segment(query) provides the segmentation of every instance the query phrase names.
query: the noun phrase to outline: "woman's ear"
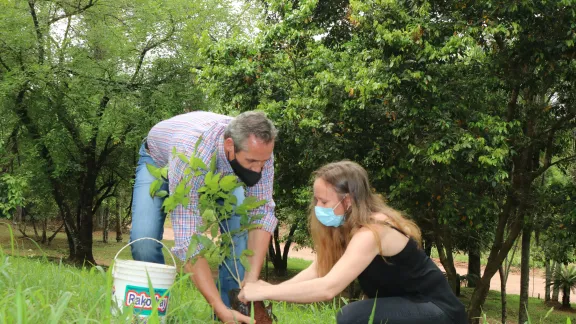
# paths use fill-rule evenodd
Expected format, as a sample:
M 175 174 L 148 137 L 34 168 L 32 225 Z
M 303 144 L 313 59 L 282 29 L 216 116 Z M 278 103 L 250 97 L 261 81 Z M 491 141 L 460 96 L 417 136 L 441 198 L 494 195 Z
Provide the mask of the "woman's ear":
M 345 211 L 349 211 L 351 208 L 352 203 L 352 199 L 350 194 L 347 194 L 345 198 L 344 199 L 343 203 L 345 208 Z

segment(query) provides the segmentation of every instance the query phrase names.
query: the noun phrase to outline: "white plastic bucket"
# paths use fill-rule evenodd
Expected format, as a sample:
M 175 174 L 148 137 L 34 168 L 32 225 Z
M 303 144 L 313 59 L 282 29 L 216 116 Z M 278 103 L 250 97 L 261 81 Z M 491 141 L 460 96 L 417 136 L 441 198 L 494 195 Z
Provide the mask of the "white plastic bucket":
M 119 250 L 114 259 L 114 263 L 112 271 L 113 280 L 112 293 L 112 301 L 117 307 L 113 306 L 111 311 L 115 315 L 125 307 L 133 306 L 134 315 L 145 321 L 152 314 L 152 300 L 150 294 L 150 289 L 148 279 L 148 275 L 153 288 L 158 307 L 158 315 L 161 323 L 165 323 L 169 299 L 169 289 L 174 282 L 176 275 L 176 262 L 169 250 L 163 243 L 153 238 L 144 237 L 133 241 L 129 243 Z M 130 260 L 121 260 L 117 259 L 118 255 L 128 246 L 140 240 L 146 239 L 153 240 L 159 243 L 168 250 L 173 261 L 174 266 L 154 263 Z

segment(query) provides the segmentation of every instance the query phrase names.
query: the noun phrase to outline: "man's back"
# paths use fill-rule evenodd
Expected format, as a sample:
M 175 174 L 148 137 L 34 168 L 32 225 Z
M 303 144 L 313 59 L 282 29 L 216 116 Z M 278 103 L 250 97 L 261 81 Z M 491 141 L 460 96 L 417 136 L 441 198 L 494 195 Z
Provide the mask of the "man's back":
M 198 111 L 178 115 L 160 122 L 153 127 L 150 131 L 147 138 L 147 142 L 150 155 L 159 167 L 165 166 L 168 162 L 173 148 L 176 147 L 180 152 L 187 153 L 191 153 L 199 137 L 204 136 L 203 141 L 210 140 L 205 136 L 216 135 L 221 135 L 225 127 L 233 119 L 230 117 L 210 112 Z M 212 145 L 217 145 L 215 141 Z

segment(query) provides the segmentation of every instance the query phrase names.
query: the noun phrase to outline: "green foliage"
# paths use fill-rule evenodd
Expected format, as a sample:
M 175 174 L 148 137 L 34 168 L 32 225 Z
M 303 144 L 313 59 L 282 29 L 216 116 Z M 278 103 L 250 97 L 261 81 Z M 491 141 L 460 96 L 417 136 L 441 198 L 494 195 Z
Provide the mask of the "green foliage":
M 70 237 L 70 257 L 79 261 L 94 261 L 91 255 L 91 238 L 83 234 L 83 229 L 92 228 L 92 217 L 107 198 L 130 190 L 130 181 L 136 162 L 134 154 L 151 126 L 159 120 L 187 111 L 209 107 L 209 103 L 195 84 L 192 72 L 202 59 L 197 53 L 199 48 L 218 38 L 241 35 L 246 27 L 244 19 L 237 19 L 233 3 L 227 0 L 165 1 L 160 5 L 157 1 L 66 1 L 9 1 L 0 13 L 0 110 L 2 116 L 0 137 L 1 169 L 10 171 L 14 176 L 27 172 L 40 185 L 26 192 L 28 201 L 41 210 L 42 200 L 50 200 L 47 210 L 60 210 Z
M 576 293 L 576 265 L 566 265 L 559 267 L 554 275 L 554 285 L 559 286 L 561 290 L 566 291 L 570 290 Z
M 13 175 L 7 173 L 0 176 L 0 186 L 2 194 L 0 197 L 0 215 L 9 219 L 12 217 L 12 213 L 16 207 L 23 206 L 25 198 L 24 197 L 24 192 L 28 183 L 27 179 L 24 177 L 13 176 Z

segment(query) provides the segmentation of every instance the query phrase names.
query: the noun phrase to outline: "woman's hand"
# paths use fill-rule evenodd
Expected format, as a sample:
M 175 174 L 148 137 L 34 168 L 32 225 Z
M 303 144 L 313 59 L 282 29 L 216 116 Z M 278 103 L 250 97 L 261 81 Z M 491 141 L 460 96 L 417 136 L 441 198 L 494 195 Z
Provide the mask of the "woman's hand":
M 263 289 L 273 286 L 273 285 L 264 281 L 260 280 L 256 282 L 247 282 L 243 287 L 238 296 L 239 300 L 243 302 L 255 301 L 259 301 L 264 299 L 261 293 Z

